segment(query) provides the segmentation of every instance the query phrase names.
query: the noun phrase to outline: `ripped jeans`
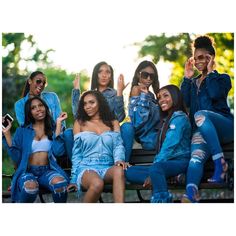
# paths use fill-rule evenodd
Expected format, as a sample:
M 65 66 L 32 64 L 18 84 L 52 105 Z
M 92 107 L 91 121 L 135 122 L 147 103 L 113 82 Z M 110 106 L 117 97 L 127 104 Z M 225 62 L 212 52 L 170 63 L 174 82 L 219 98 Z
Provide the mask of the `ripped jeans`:
M 228 143 L 233 141 L 234 139 L 234 122 L 232 118 L 223 116 L 223 115 L 210 111 L 205 110 L 201 110 L 197 112 L 196 112 L 194 116 L 195 121 L 197 128 L 196 132 L 200 132 L 207 145 L 208 151 L 210 155 L 211 155 L 213 160 L 223 157 L 223 152 L 220 144 Z
M 18 202 L 27 203 L 33 203 L 35 200 L 37 196 L 39 190 L 39 186 L 41 186 L 51 191 L 52 193 L 53 201 L 56 203 L 65 203 L 67 200 L 67 193 L 66 188 L 68 184 L 66 179 L 60 174 L 56 171 L 49 168 L 49 166 L 30 166 L 28 170 L 28 172 L 24 173 L 19 177 L 18 182 L 18 187 L 20 191 L 20 201 Z
M 229 120 L 227 125 L 218 123 L 218 126 L 212 126 L 212 124 L 215 124 L 215 121 L 218 114 L 210 121 L 207 119 L 214 116 L 214 112 L 207 112 L 208 116 L 207 118 L 204 116 L 202 121 L 206 123 L 204 124 L 198 123 L 199 128 L 195 132 L 192 137 L 191 148 L 191 158 L 188 166 L 186 184 L 187 184 L 186 188 L 193 187 L 197 190 L 202 178 L 204 169 L 204 165 L 209 157 L 212 156 L 212 159 L 215 160 L 223 156 L 222 148 L 221 148 L 219 140 L 220 139 L 223 144 L 228 142 L 233 141 L 233 125 Z M 202 111 L 195 115 L 206 115 L 207 114 Z M 204 130 L 204 126 L 209 126 L 209 127 Z M 222 119 L 226 118 L 219 115 Z M 202 131 L 205 135 L 204 137 Z M 195 117 L 197 120 L 197 116 Z M 219 135 L 219 139 L 218 138 Z

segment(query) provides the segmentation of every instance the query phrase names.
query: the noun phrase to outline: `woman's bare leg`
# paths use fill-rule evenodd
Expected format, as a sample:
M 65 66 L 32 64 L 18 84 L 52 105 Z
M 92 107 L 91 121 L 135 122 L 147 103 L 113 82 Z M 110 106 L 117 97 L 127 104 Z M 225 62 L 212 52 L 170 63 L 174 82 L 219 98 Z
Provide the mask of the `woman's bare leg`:
M 105 183 L 112 183 L 113 185 L 113 196 L 114 202 L 119 203 L 123 203 L 124 201 L 125 183 L 124 171 L 122 167 L 120 166 L 114 166 L 109 169 L 108 170 L 104 178 Z
M 87 191 L 85 194 L 83 201 L 85 203 L 95 203 L 98 201 L 101 194 L 103 190 L 104 185 L 104 181 L 101 179 L 97 173 L 91 170 L 87 171 L 85 171 L 82 177 L 82 185 Z

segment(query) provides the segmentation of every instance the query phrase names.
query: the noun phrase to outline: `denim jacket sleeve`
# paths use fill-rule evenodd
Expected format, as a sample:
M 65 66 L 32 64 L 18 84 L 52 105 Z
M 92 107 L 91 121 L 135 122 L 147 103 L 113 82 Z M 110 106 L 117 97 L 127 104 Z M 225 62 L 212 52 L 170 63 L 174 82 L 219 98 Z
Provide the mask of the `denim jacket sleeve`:
M 150 116 L 154 111 L 158 110 L 157 106 L 154 102 L 154 100 L 150 95 L 150 94 L 145 93 L 141 93 L 141 95 L 139 96 L 135 96 L 130 98 L 129 109 L 129 115 L 131 119 L 131 121 L 134 127 L 137 128 L 142 127 L 148 120 Z
M 228 93 L 231 88 L 232 87 L 230 78 L 228 74 L 220 74 L 215 70 L 208 74 L 208 75 L 206 78 L 206 85 L 208 93 L 211 99 L 212 99 L 216 100 L 222 98 L 227 98 Z
M 115 96 L 115 100 L 114 109 L 115 115 L 118 121 L 121 122 L 124 120 L 125 116 L 124 101 L 124 100 L 123 96 Z
M 175 150 L 178 145 L 180 144 L 183 137 L 184 131 L 186 127 L 187 123 L 189 123 L 187 117 L 183 116 L 177 116 L 172 119 L 169 125 L 169 127 L 166 133 L 166 136 L 161 147 L 161 148 L 160 152 L 156 155 L 154 159 L 154 164 L 155 162 L 164 161 L 170 159 L 175 154 Z M 190 128 L 190 123 L 189 125 L 189 130 Z
M 8 154 L 11 158 L 16 164 L 18 166 L 21 161 L 22 157 L 22 147 L 23 135 L 22 128 L 17 128 L 13 138 L 12 141 L 12 145 L 13 146 L 9 147 L 6 141 L 5 136 L 3 136 L 3 144 L 4 146 L 7 150 Z
M 71 178 L 70 183 L 76 183 L 78 174 L 77 175 L 78 171 L 78 168 L 83 157 L 81 148 L 82 144 L 81 145 L 81 140 L 78 136 L 78 138 L 74 140 L 74 143 L 72 153 L 72 158 L 71 162 L 72 162 L 71 174 Z
M 123 141 L 121 137 L 120 132 L 114 132 L 113 139 L 113 153 L 114 163 L 118 161 L 125 161 L 125 150 L 123 145 Z
M 182 83 L 181 85 L 181 89 L 180 89 L 183 96 L 184 101 L 187 107 L 190 107 L 191 101 L 191 89 L 192 79 L 184 78 Z
M 25 117 L 24 112 L 24 102 L 22 98 L 21 100 L 17 101 L 14 106 L 16 117 L 17 120 L 20 126 L 24 125 L 24 121 Z
M 71 95 L 72 105 L 72 112 L 75 119 L 77 115 L 78 106 L 80 95 L 80 90 L 78 89 L 72 89 Z
M 51 148 L 53 155 L 57 157 L 60 156 L 62 156 L 66 154 L 65 146 L 65 142 L 64 138 L 63 133 L 62 133 L 56 137 L 54 132 L 53 139 L 53 140 Z

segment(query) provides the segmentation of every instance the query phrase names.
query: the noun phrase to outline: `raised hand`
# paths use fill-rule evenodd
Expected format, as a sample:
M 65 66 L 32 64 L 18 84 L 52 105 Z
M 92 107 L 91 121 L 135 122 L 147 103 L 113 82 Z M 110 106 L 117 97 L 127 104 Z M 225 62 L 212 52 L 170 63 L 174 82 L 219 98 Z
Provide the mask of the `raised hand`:
M 78 74 L 76 74 L 76 76 L 73 82 L 73 85 L 74 89 L 80 89 L 80 75 Z
M 128 82 L 125 86 L 124 77 L 124 75 L 122 74 L 120 74 L 118 78 L 117 85 L 117 96 L 122 96 L 123 92 L 123 90 L 127 87 L 129 83 Z
M 193 58 L 191 58 L 193 57 L 189 58 L 185 64 L 185 66 L 184 77 L 190 79 L 192 78 L 194 74 L 193 63 Z
M 57 117 L 57 122 L 61 122 L 67 119 L 68 117 L 67 113 L 66 112 L 62 112 L 58 118 Z
M 12 126 L 12 124 L 7 118 L 6 120 L 8 124 L 5 128 L 3 127 L 2 126 L 2 131 L 4 135 L 7 133 L 9 133 Z M 5 119 L 4 118 L 3 116 L 2 118 L 2 123 L 3 123 Z
M 213 71 L 215 66 L 214 56 L 209 54 L 207 54 L 206 57 L 207 57 L 209 61 L 207 67 L 207 72 L 209 73 Z

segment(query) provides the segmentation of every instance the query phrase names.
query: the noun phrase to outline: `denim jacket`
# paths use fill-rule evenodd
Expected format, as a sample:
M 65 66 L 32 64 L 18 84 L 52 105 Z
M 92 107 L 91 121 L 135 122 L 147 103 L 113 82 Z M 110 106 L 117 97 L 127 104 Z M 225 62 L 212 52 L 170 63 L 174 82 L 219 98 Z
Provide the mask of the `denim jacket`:
M 166 161 L 172 159 L 186 158 L 190 159 L 190 155 L 191 133 L 191 125 L 188 117 L 184 112 L 180 111 L 175 111 L 169 121 L 168 129 L 165 138 L 160 148 L 160 146 L 160 142 L 163 129 L 163 125 L 159 134 L 159 141 L 158 143 L 160 152 L 155 155 L 154 162 Z
M 52 117 L 55 122 L 56 122 L 56 119 L 60 116 L 61 112 L 61 107 L 59 99 L 55 92 L 42 92 L 40 96 L 46 103 L 48 106 Z M 17 120 L 20 126 L 24 125 L 25 118 L 24 109 L 26 101 L 29 99 L 29 92 L 27 95 L 19 100 L 15 103 L 15 111 Z M 63 127 L 65 127 L 65 121 L 63 121 Z
M 105 89 L 102 93 L 103 95 L 106 99 L 108 103 L 110 109 L 115 115 L 116 119 L 120 122 L 122 122 L 123 121 L 125 117 L 124 100 L 123 96 L 117 96 L 117 92 L 115 89 L 107 87 L 109 88 Z M 78 105 L 77 106 L 75 105 L 77 101 L 77 105 L 78 104 L 79 96 L 78 94 L 80 90 L 76 89 L 72 91 L 72 97 L 75 97 L 72 99 L 73 103 L 73 113 L 76 118 L 76 116 L 78 108 Z
M 14 137 L 12 141 L 12 146 L 10 147 L 7 145 L 5 137 L 3 139 L 3 143 L 7 150 L 8 154 L 11 158 L 16 164 L 17 168 L 13 176 L 11 187 L 12 199 L 13 203 L 14 202 L 19 200 L 19 191 L 17 185 L 18 178 L 22 175 L 22 174 L 27 172 L 29 158 L 32 153 L 32 144 L 35 134 L 32 124 L 26 127 L 19 127 L 16 131 Z M 48 157 L 50 169 L 54 170 L 61 174 L 63 176 L 64 176 L 67 181 L 69 181 L 69 180 L 66 174 L 58 164 L 57 164 L 55 156 L 58 153 L 52 153 L 52 148 L 51 149 L 48 154 Z M 53 138 L 52 147 L 58 144 L 54 142 L 55 138 L 56 137 Z
M 202 82 L 198 90 L 197 84 L 197 80 L 202 76 L 200 75 L 192 79 L 184 78 L 183 82 L 181 86 L 181 91 L 183 95 L 185 103 L 186 103 L 187 107 L 190 107 L 190 119 L 193 125 L 194 123 L 194 115 L 197 111 L 202 110 L 207 110 L 215 112 L 220 114 L 224 116 L 233 118 L 233 116 L 230 112 L 230 109 L 227 104 L 227 97 L 228 93 L 231 88 L 231 81 L 229 75 L 225 74 L 220 74 L 215 70 L 208 74 L 206 78 Z
M 76 183 L 78 172 L 79 167 L 82 168 L 88 166 L 92 166 L 95 168 L 99 166 L 108 167 L 114 165 L 115 162 L 120 161 L 125 161 L 125 152 L 122 139 L 119 132 L 111 131 L 106 131 L 99 135 L 94 132 L 88 131 L 83 132 L 79 133 L 74 136 L 74 144 L 72 152 L 72 162 L 71 179 L 71 183 Z
M 129 115 L 131 119 L 132 124 L 135 130 L 135 139 L 142 145 L 143 149 L 150 150 L 155 149 L 157 141 L 157 128 L 160 121 L 159 108 L 155 99 L 154 95 L 150 92 L 148 93 L 142 93 L 138 96 L 134 96 L 130 98 L 129 107 Z

